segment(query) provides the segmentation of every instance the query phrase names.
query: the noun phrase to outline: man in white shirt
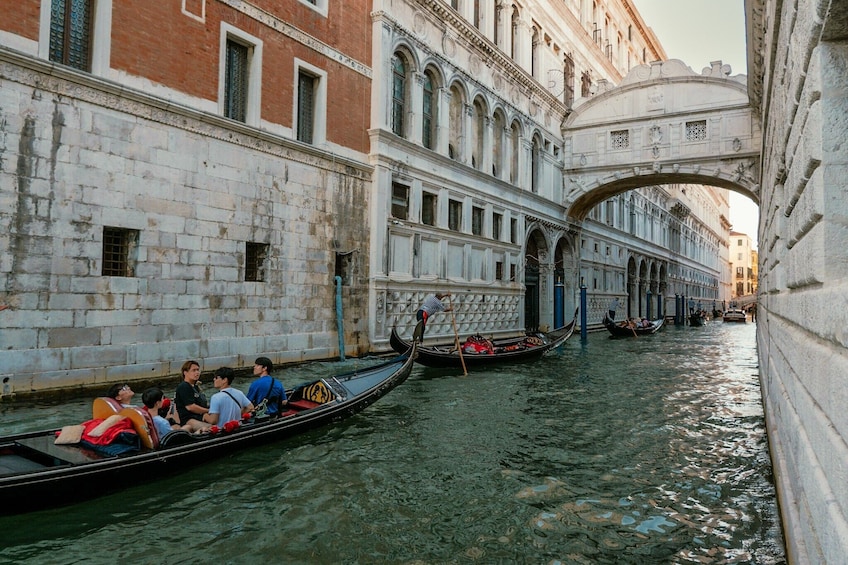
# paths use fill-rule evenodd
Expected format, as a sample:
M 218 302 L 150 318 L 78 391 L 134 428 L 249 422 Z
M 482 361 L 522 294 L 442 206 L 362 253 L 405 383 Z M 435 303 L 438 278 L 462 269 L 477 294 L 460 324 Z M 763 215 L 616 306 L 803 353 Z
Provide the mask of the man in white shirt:
M 223 426 L 232 421 L 241 422 L 243 412 L 253 412 L 254 406 L 242 391 L 231 387 L 235 375 L 233 370 L 228 367 L 221 367 L 214 372 L 213 385 L 220 390 L 210 398 L 209 412 L 203 416 L 203 420 L 213 425 Z

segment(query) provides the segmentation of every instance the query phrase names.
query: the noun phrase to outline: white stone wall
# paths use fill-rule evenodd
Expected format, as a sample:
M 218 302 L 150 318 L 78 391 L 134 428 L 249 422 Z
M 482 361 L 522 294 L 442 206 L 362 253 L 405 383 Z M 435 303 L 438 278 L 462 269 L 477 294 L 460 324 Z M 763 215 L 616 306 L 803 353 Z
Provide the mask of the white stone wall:
M 755 77 L 751 94 L 763 117 L 763 193 L 760 224 L 758 338 L 761 376 L 771 449 L 790 562 L 844 564 L 848 555 L 848 337 L 846 312 L 848 308 L 848 198 L 848 43 L 848 6 L 843 2 L 748 0 L 749 66 Z
M 279 363 L 338 356 L 334 278 L 337 253 L 351 253 L 351 285 L 343 289 L 347 354 L 367 352 L 365 297 L 357 291 L 367 278 L 367 247 L 370 168 L 361 163 L 331 155 L 174 104 L 165 110 L 160 99 L 126 89 L 117 94 L 112 85 L 94 77 L 50 68 L 46 63 L 7 53 L 0 60 L 0 253 L 0 301 L 13 307 L 0 313 L 0 376 L 5 394 L 178 374 L 178 368 L 187 358 L 197 359 L 205 371 L 223 365 L 248 366 L 260 353 Z M 138 230 L 135 277 L 101 276 L 103 226 Z M 244 282 L 245 242 L 268 244 L 263 282 Z

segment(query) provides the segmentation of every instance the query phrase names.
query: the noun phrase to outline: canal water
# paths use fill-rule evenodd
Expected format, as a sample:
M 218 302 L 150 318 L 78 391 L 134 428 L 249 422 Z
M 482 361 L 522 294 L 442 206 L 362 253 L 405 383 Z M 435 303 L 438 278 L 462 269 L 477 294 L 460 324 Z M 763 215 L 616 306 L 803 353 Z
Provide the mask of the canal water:
M 577 334 L 553 355 L 533 364 L 502 367 L 469 374 L 416 367 L 408 381 L 363 413 L 335 427 L 232 456 L 168 479 L 137 485 L 90 502 L 54 510 L 0 518 L 0 563 L 404 563 L 527 563 L 550 564 L 741 563 L 777 564 L 786 563 L 773 483 L 759 387 L 754 324 L 710 323 L 704 328 L 668 327 L 654 336 L 612 341 L 605 333 L 592 333 L 584 346 Z M 88 418 L 90 400 L 51 405 L 0 405 L 1 434 L 73 423 Z M 344 363 L 315 363 L 277 372 L 287 386 L 370 362 L 350 359 Z

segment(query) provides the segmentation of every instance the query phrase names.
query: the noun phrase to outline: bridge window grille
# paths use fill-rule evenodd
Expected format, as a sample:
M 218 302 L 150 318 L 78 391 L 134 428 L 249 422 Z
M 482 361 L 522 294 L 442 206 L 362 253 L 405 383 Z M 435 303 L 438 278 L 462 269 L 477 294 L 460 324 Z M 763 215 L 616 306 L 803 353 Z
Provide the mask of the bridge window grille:
M 698 120 L 700 121 L 686 122 L 686 141 L 699 141 L 706 140 L 707 136 L 707 127 L 706 120 Z
M 611 148 L 615 150 L 616 149 L 625 149 L 629 148 L 629 130 L 619 130 L 617 131 L 611 131 L 610 134 Z
M 90 0 L 53 0 L 51 7 L 49 54 L 50 60 L 85 71 L 89 71 L 92 29 L 92 4 Z

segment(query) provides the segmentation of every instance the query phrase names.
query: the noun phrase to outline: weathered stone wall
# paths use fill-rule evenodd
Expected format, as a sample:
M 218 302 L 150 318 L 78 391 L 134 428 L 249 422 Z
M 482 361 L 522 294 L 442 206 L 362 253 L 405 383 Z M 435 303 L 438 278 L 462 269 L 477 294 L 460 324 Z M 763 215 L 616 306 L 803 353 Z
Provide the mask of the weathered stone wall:
M 760 230 L 760 306 L 758 310 L 760 368 L 771 449 L 790 561 L 794 563 L 844 563 L 848 552 L 848 336 L 845 313 L 848 309 L 848 198 L 848 24 L 848 6 L 844 3 L 800 0 L 796 2 L 748 1 L 750 70 L 754 76 L 752 100 L 759 102 L 764 125 L 763 176 Z
M 197 358 L 205 371 L 221 365 L 244 366 L 261 353 L 280 363 L 338 356 L 334 282 L 337 255 L 357 248 L 346 260 L 343 300 L 347 354 L 367 352 L 366 311 L 367 248 L 370 171 L 369 166 L 137 92 L 85 75 L 7 52 L 0 59 L 0 259 L 0 301 L 13 307 L 0 313 L 0 378 L 3 394 L 102 384 L 116 380 L 151 379 L 175 373 L 186 358 Z M 134 277 L 101 276 L 103 226 L 138 230 Z M 268 244 L 262 282 L 245 282 L 245 243 Z

